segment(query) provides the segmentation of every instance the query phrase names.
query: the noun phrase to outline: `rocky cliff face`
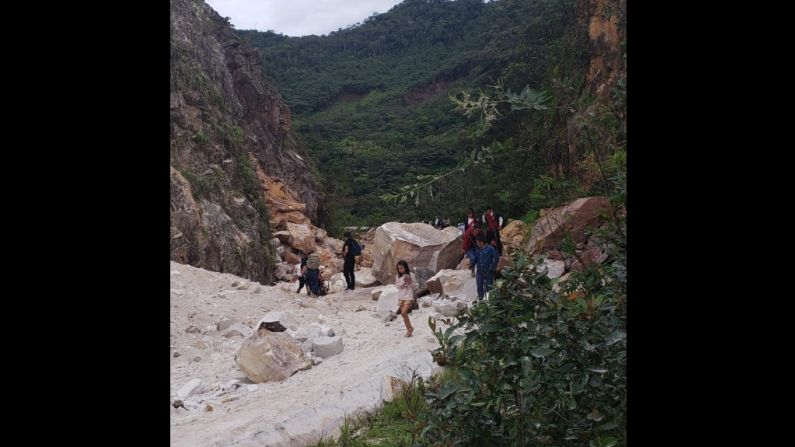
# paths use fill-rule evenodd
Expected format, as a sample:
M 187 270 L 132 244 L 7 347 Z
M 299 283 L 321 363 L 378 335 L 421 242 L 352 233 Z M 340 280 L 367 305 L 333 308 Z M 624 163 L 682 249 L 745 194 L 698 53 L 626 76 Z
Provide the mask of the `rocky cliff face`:
M 257 50 L 243 44 L 226 21 L 201 0 L 171 0 L 171 140 L 170 161 L 171 191 L 171 259 L 211 270 L 230 273 L 263 282 L 271 281 L 274 263 L 278 261 L 271 239 L 270 222 L 280 213 L 298 213 L 308 220 L 316 218 L 320 196 L 306 160 L 306 151 L 291 137 L 291 113 L 277 92 L 261 79 L 261 59 Z
M 587 79 L 593 92 L 598 96 L 604 98 L 608 96 L 611 90 L 619 81 L 623 82 L 626 76 L 623 43 L 626 37 L 626 0 L 588 0 L 586 17 L 589 41 L 589 54 L 590 58 Z

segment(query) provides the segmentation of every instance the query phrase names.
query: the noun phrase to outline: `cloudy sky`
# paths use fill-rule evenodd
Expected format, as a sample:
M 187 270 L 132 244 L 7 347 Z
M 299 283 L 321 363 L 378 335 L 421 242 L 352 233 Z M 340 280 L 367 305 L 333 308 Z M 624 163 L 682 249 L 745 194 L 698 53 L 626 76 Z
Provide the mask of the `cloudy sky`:
M 221 16 L 229 17 L 236 29 L 254 29 L 262 31 L 271 30 L 290 36 L 298 36 L 314 34 L 320 35 L 329 33 L 364 20 L 374 12 L 382 13 L 387 11 L 402 0 L 206 0 Z

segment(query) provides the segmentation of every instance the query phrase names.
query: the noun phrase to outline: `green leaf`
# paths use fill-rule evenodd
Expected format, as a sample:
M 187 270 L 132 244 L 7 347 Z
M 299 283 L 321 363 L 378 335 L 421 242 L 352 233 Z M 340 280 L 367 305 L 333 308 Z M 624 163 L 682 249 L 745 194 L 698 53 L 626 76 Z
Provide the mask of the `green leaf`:
M 614 344 L 626 338 L 626 332 L 620 329 L 615 331 L 609 336 L 607 338 L 605 341 L 606 346 L 609 346 Z
M 612 421 L 597 427 L 596 430 L 599 431 L 606 431 L 615 429 L 619 426 L 618 425 L 615 421 Z
M 536 348 L 531 351 L 531 355 L 538 358 L 542 358 L 547 356 L 555 352 L 551 349 L 544 347 L 539 347 L 537 348 Z

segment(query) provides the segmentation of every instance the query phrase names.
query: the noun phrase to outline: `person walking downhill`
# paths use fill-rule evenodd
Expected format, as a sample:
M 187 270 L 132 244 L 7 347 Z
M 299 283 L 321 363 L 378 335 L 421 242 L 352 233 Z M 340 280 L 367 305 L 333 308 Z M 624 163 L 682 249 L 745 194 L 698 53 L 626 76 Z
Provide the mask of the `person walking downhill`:
M 499 256 L 493 246 L 486 244 L 484 236 L 477 237 L 478 250 L 476 255 L 477 271 L 476 281 L 478 297 L 478 301 L 483 300 L 485 294 L 493 285 L 495 271 L 499 260 Z
M 486 226 L 486 242 L 495 246 L 497 253 L 501 255 L 503 251 L 500 235 L 500 230 L 503 225 L 503 217 L 494 213 L 493 208 L 489 206 L 482 218 L 483 222 Z
M 396 266 L 397 272 L 395 282 L 398 289 L 398 297 L 400 312 L 407 330 L 405 337 L 411 337 L 413 333 L 413 329 L 408 315 L 414 303 L 414 296 L 413 285 L 409 267 L 405 260 L 399 260 Z
M 463 235 L 462 248 L 462 253 L 468 257 L 471 271 L 471 276 L 475 278 L 476 258 L 476 249 L 477 251 L 476 238 L 484 236 L 483 232 L 480 227 L 480 222 L 475 221 Z

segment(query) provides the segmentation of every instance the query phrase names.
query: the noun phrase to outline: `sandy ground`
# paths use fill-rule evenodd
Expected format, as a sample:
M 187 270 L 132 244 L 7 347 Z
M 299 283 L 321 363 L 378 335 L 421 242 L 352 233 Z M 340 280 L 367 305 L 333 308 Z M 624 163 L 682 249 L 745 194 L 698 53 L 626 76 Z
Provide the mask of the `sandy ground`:
M 438 345 L 427 323 L 431 309 L 422 307 L 410 315 L 415 329 L 413 338 L 404 338 L 405 328 L 401 318 L 385 324 L 374 311 L 376 302 L 371 299 L 371 289 L 358 289 L 354 292 L 343 292 L 316 299 L 294 293 L 297 283 L 265 286 L 228 274 L 222 274 L 171 262 L 171 403 L 178 399 L 177 390 L 194 378 L 203 380 L 205 391 L 184 399 L 184 408 L 171 408 L 171 446 L 303 446 L 322 436 L 336 435 L 344 416 L 373 408 L 389 397 L 388 375 L 406 379 L 415 371 L 427 378 L 435 366 L 429 353 Z M 253 385 L 237 367 L 234 357 L 244 340 L 240 337 L 226 338 L 215 326 L 224 317 L 252 327 L 269 311 L 280 311 L 286 313 L 282 323 L 292 332 L 315 323 L 325 324 L 342 336 L 344 351 L 305 371 L 299 372 L 284 381 Z M 228 381 L 240 380 L 240 387 L 226 387 Z

